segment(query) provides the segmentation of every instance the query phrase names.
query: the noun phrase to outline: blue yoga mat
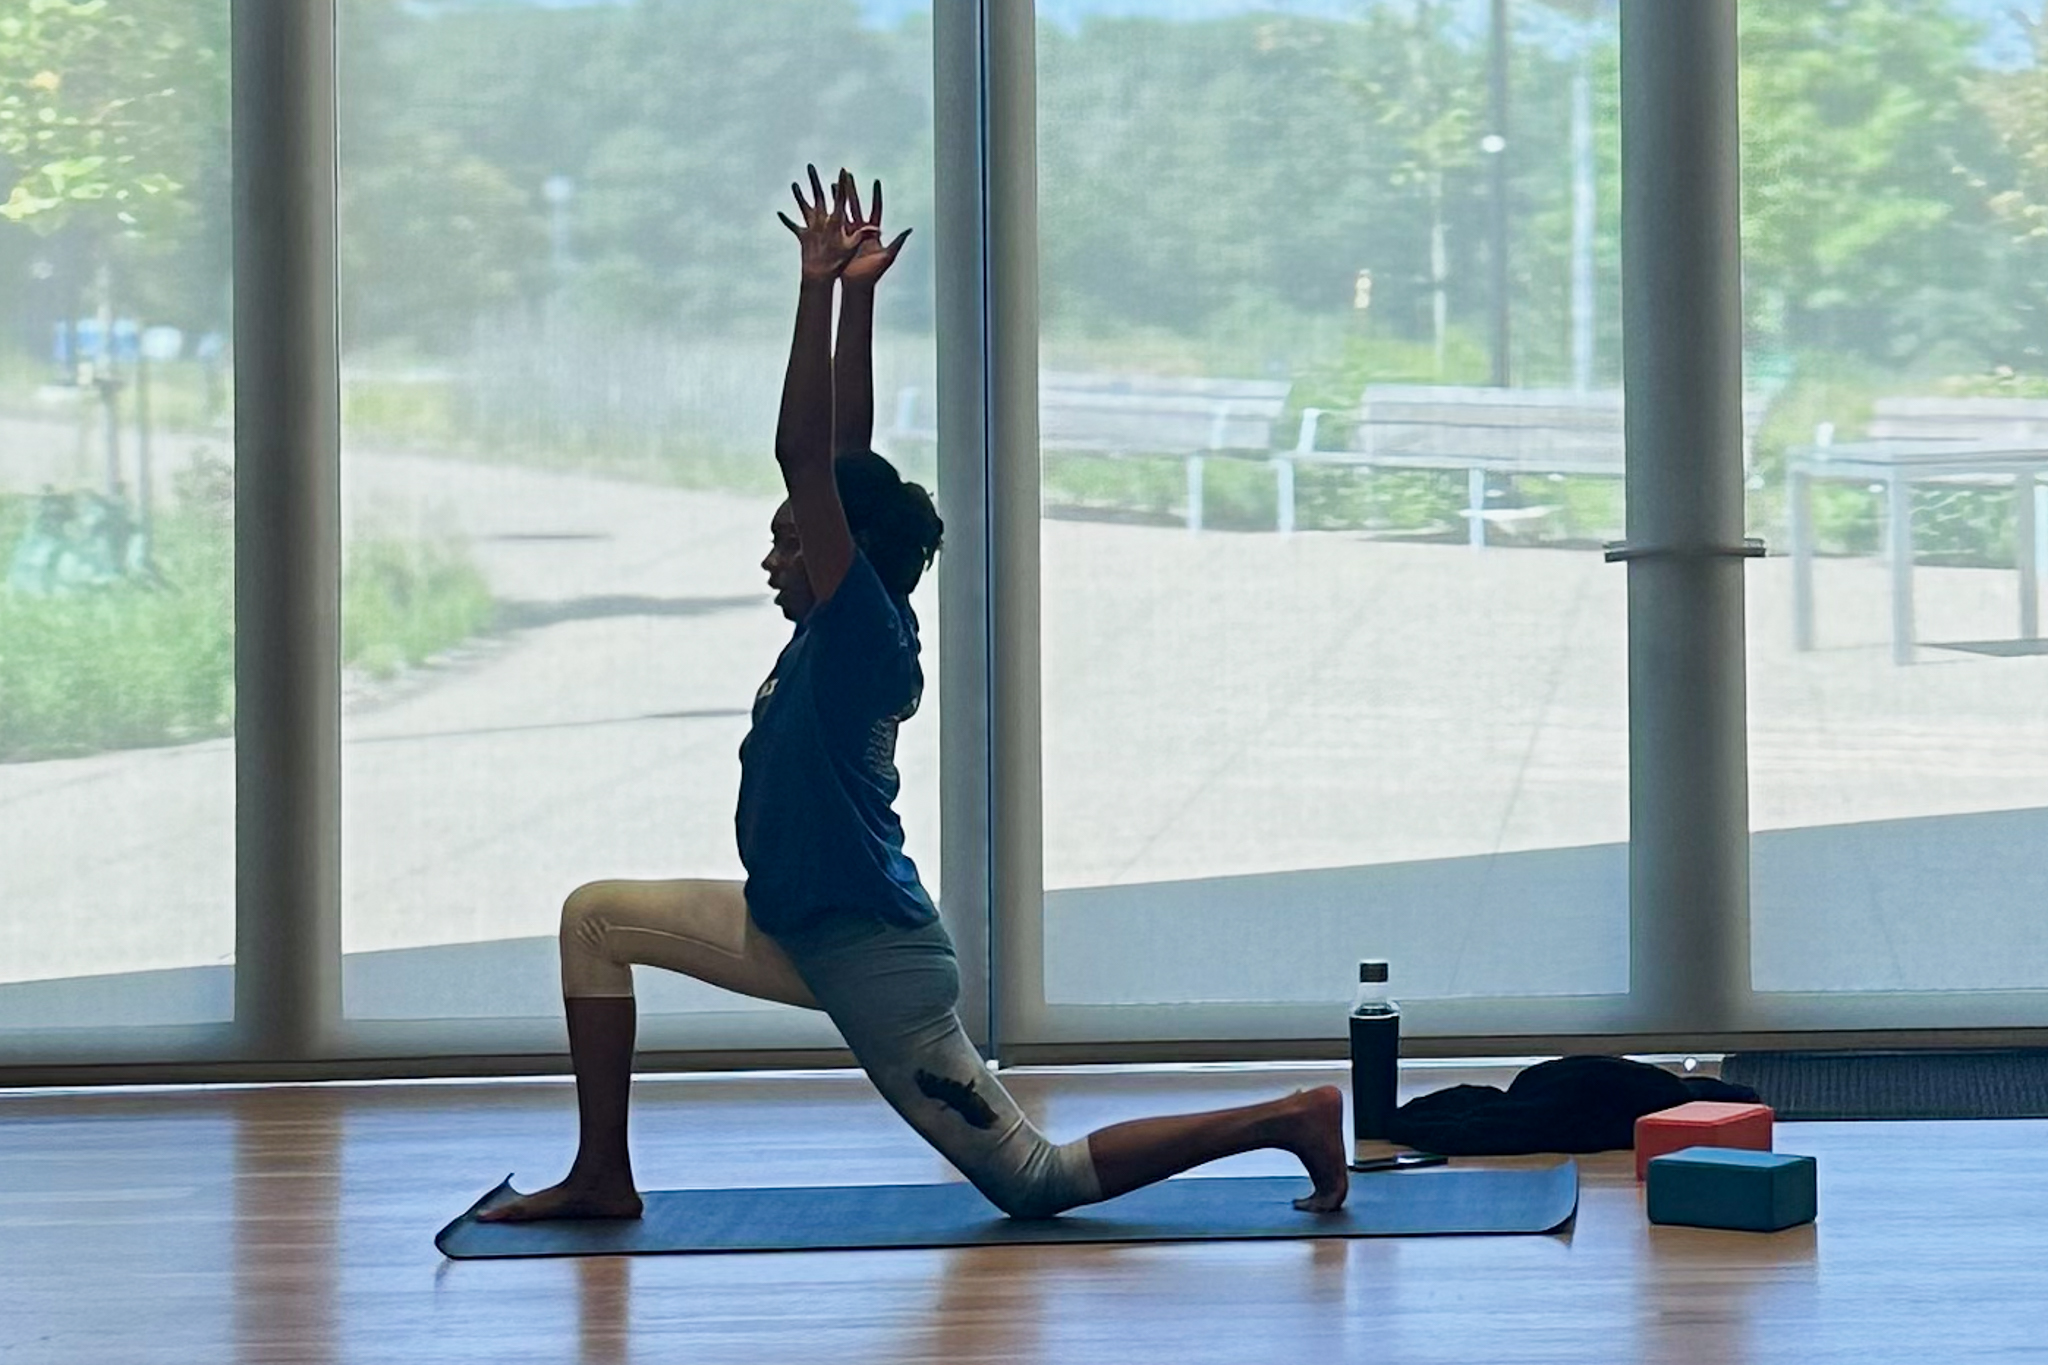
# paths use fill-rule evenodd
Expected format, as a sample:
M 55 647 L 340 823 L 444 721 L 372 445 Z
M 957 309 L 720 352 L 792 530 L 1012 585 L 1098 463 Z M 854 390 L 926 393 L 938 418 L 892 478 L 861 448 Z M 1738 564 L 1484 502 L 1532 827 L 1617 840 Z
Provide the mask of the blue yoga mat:
M 1290 1203 L 1310 1189 L 1303 1178 L 1176 1178 L 1046 1220 L 1015 1220 L 1004 1217 L 966 1183 L 657 1191 L 644 1195 L 645 1213 L 640 1220 L 568 1220 L 520 1224 L 481 1224 L 474 1215 L 518 1196 L 507 1179 L 437 1234 L 436 1245 L 448 1257 L 460 1259 L 564 1256 L 946 1247 L 976 1245 L 1548 1233 L 1563 1227 L 1574 1215 L 1579 1194 L 1576 1162 L 1538 1169 L 1441 1169 L 1354 1175 L 1346 1207 L 1333 1214 L 1303 1214 Z

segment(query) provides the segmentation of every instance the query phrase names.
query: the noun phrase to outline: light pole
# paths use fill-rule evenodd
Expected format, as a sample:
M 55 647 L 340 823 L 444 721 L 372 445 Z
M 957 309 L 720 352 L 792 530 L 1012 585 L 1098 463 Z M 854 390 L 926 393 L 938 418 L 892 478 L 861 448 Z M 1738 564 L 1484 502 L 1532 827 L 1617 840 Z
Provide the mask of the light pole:
M 1592 387 L 1597 345 L 1595 252 L 1598 208 L 1596 150 L 1591 75 L 1592 55 L 1602 36 L 1617 20 L 1617 0 L 1551 0 L 1551 6 L 1569 16 L 1572 21 L 1568 47 L 1573 65 L 1570 93 L 1571 229 L 1570 273 L 1571 371 L 1573 389 L 1584 393 Z
M 559 290 L 565 283 L 571 265 L 568 208 L 575 192 L 575 183 L 568 175 L 556 174 L 548 177 L 542 184 L 542 194 L 550 209 L 550 264 L 555 288 Z
M 562 324 L 563 304 L 571 269 L 569 217 L 569 205 L 575 193 L 575 182 L 567 175 L 558 173 L 549 176 L 542 184 L 542 194 L 549 207 L 550 253 L 550 281 L 542 318 L 548 345 L 553 346 Z
M 1594 322 L 1595 300 L 1593 261 L 1597 200 L 1593 161 L 1593 139 L 1590 78 L 1584 48 L 1580 49 L 1572 79 L 1572 186 L 1573 194 L 1571 279 L 1572 365 L 1573 388 L 1581 393 L 1591 390 L 1594 364 Z
M 1509 142 L 1509 39 L 1508 0 L 1492 0 L 1489 53 L 1490 127 L 1480 146 L 1490 159 L 1490 215 L 1492 312 L 1491 359 L 1491 384 L 1506 388 L 1510 383 L 1509 227 L 1507 153 Z

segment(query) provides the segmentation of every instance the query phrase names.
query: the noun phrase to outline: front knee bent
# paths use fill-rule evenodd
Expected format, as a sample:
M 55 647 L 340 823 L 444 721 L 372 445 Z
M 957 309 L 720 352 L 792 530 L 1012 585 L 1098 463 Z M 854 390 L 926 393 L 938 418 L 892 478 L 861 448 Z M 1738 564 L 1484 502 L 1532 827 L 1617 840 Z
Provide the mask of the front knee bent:
M 600 881 L 581 884 L 565 898 L 562 907 L 559 932 L 563 943 L 575 941 L 591 947 L 602 934 L 608 883 Z
M 612 939 L 611 901 L 605 883 L 591 883 L 577 888 L 564 900 L 560 929 L 561 984 L 565 997 L 631 997 L 634 993 L 630 966 L 620 958 Z

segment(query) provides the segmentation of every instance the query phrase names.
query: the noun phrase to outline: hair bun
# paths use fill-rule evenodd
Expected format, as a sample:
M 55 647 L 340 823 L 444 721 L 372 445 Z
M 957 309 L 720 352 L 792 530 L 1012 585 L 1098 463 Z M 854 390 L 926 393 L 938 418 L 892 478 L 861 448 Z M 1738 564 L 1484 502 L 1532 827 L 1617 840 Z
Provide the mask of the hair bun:
M 891 593 L 908 597 L 935 559 L 943 538 L 943 525 L 928 489 L 904 480 L 892 464 L 871 450 L 842 455 L 835 463 L 835 479 L 851 533 Z

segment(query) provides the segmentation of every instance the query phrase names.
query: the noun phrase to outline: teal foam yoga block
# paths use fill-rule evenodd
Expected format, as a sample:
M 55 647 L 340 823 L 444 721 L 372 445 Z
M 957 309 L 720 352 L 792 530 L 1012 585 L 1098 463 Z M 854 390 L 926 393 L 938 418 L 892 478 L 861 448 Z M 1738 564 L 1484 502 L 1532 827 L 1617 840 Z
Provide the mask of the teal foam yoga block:
M 1651 1223 L 1769 1232 L 1813 1221 L 1817 1213 L 1816 1161 L 1810 1156 L 1740 1149 L 1698 1146 L 1654 1158 L 1648 1163 L 1647 1210 Z

